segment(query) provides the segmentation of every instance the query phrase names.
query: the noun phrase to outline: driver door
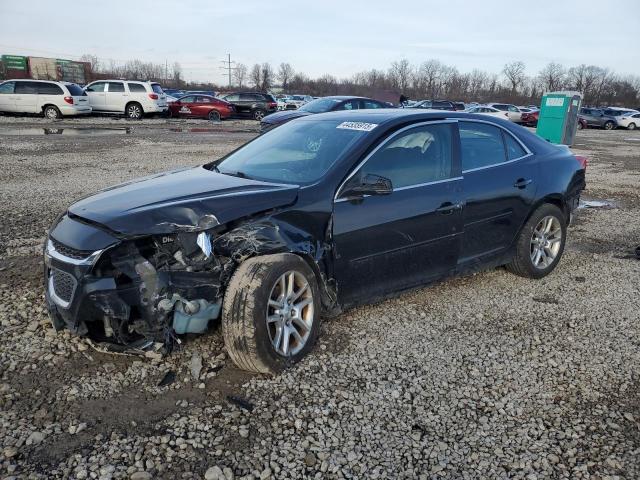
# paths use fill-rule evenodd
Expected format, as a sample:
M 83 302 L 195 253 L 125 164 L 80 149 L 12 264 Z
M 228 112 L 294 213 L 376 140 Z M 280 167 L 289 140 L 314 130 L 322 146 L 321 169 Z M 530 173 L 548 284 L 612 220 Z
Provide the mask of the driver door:
M 454 270 L 457 263 L 462 233 L 462 183 L 457 142 L 457 130 L 454 122 L 431 122 L 401 130 L 393 134 L 372 152 L 362 165 L 358 167 L 338 191 L 334 205 L 333 233 L 335 248 L 335 274 L 339 287 L 340 303 L 347 306 L 357 304 L 442 277 Z M 391 180 L 392 192 L 387 195 L 352 196 L 348 193 L 349 184 L 369 174 L 378 175 Z

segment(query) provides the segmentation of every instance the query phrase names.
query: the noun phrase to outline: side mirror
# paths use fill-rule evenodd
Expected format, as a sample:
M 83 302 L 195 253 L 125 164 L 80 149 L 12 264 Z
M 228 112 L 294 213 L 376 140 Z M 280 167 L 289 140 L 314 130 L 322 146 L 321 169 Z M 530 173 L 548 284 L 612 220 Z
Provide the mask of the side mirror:
M 390 179 L 374 174 L 366 174 L 364 175 L 356 175 L 353 177 L 346 183 L 340 196 L 342 198 L 360 198 L 366 195 L 390 195 L 393 191 L 393 187 Z

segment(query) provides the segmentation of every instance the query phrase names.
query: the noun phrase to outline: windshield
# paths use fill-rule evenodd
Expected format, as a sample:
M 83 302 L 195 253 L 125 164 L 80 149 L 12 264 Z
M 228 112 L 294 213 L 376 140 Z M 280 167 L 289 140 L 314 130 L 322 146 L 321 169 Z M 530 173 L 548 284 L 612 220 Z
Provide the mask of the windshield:
M 325 98 L 321 98 L 307 103 L 298 109 L 304 111 L 311 113 L 321 113 L 330 111 L 334 107 L 342 101 L 339 99 Z
M 316 181 L 323 176 L 340 156 L 361 137 L 367 135 L 367 131 L 350 122 L 305 119 L 287 123 L 268 132 L 230 154 L 212 167 L 221 173 L 259 180 L 281 183 L 308 184 Z M 369 129 L 375 126 L 366 123 Z

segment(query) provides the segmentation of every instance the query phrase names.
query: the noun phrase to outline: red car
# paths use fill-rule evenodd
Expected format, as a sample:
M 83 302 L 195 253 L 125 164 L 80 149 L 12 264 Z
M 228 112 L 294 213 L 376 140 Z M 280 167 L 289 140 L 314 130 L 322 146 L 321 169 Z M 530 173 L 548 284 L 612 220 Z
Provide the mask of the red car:
M 523 112 L 521 115 L 521 119 L 520 123 L 521 123 L 526 126 L 530 126 L 534 127 L 537 125 L 539 117 L 539 111 L 534 111 L 530 112 Z
M 188 95 L 180 98 L 174 102 L 168 104 L 169 110 L 168 112 L 169 116 L 179 118 L 205 118 L 213 121 L 217 121 L 228 118 L 234 113 L 234 108 L 230 103 L 212 96 L 206 95 Z

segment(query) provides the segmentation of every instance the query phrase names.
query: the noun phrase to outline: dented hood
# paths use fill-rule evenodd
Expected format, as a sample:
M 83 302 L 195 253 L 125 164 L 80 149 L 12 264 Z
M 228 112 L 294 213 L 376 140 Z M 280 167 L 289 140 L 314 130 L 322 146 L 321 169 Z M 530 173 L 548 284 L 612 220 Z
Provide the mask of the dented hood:
M 162 234 L 183 231 L 195 231 L 207 229 L 246 216 L 293 203 L 297 199 L 298 186 L 269 183 L 220 174 L 201 167 L 196 167 L 152 176 L 112 187 L 78 201 L 68 209 L 71 214 L 102 225 L 113 231 L 127 235 Z

